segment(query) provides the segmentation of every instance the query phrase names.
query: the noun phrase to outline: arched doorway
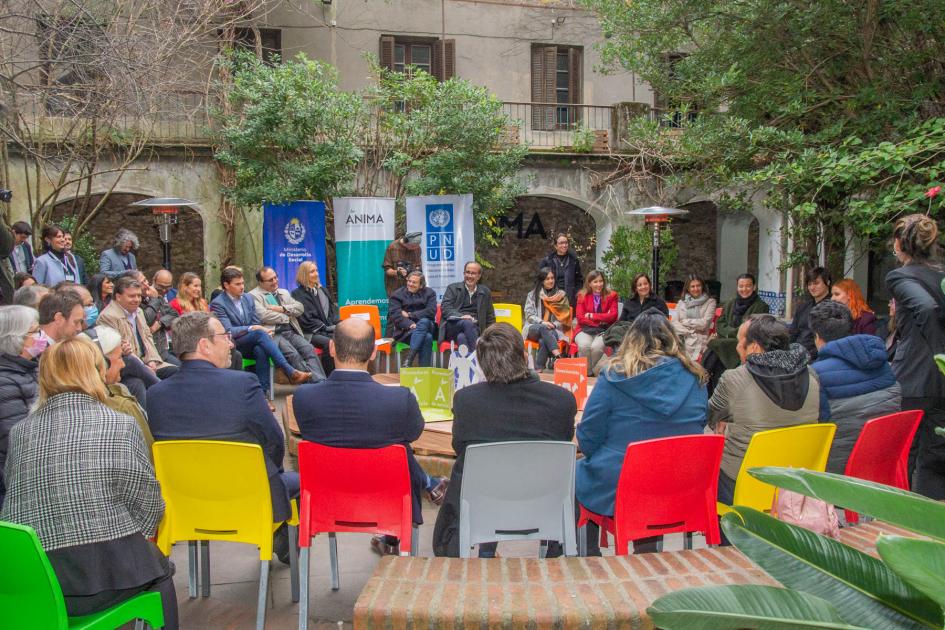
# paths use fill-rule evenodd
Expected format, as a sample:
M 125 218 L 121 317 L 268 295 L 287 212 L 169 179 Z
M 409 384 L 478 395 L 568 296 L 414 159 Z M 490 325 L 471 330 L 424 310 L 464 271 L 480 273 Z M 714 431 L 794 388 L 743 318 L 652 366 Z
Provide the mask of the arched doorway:
M 718 281 L 718 255 L 716 243 L 718 228 L 718 207 L 711 201 L 701 201 L 682 205 L 690 213 L 672 220 L 670 227 L 678 252 L 678 256 L 668 278 L 663 278 L 661 283 L 676 281 L 676 287 L 681 292 L 683 284 L 690 274 L 701 275 L 707 282 Z
M 163 251 L 151 210 L 129 206 L 133 202 L 148 198 L 150 195 L 130 193 L 111 194 L 104 207 L 99 210 L 84 230 L 92 236 L 96 253 L 112 246 L 114 238 L 120 228 L 130 229 L 139 237 L 140 247 L 136 254 L 139 268 L 150 278 L 153 273 L 162 267 Z M 204 252 L 204 228 L 202 219 L 198 212 L 191 208 L 181 208 L 178 217 L 178 224 L 172 228 L 172 267 L 175 277 L 186 271 L 192 271 L 203 277 L 206 262 Z M 52 214 L 54 222 L 75 214 L 78 204 L 84 204 L 84 197 L 58 203 Z M 101 200 L 102 195 L 93 195 L 90 199 L 91 208 Z
M 756 278 L 758 278 L 759 272 L 760 236 L 760 224 L 758 218 L 753 218 L 749 224 L 748 228 L 747 255 L 746 266 L 747 272 L 752 274 Z

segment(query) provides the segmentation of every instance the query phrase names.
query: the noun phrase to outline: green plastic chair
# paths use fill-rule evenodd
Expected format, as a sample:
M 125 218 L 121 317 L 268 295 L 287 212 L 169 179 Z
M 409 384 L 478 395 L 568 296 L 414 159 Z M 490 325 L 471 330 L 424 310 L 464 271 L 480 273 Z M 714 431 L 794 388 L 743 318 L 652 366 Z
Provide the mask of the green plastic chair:
M 275 367 L 271 359 L 269 360 L 270 368 L 270 372 L 269 394 L 268 396 L 269 400 L 274 400 L 274 385 Z M 255 359 L 243 358 L 243 366 L 242 364 L 243 371 L 247 371 L 250 368 L 255 368 L 256 363 Z
M 154 628 L 163 628 L 164 622 L 160 593 L 143 593 L 99 613 L 78 617 L 67 617 L 64 599 L 56 576 L 34 530 L 27 526 L 0 521 L 0 549 L 3 557 L 4 570 L 0 572 L 0 628 L 29 628 L 37 630 L 71 630 L 114 629 L 136 619 L 136 629 L 143 622 Z

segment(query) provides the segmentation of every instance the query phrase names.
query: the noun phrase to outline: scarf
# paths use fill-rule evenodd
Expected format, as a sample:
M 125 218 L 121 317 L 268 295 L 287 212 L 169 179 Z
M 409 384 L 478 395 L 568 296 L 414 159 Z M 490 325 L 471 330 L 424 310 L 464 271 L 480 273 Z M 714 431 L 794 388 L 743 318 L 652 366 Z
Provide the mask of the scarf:
M 565 329 L 570 329 L 571 325 L 572 315 L 570 305 L 567 296 L 562 289 L 556 289 L 554 293 L 549 296 L 542 288 L 540 298 L 543 305 L 543 321 L 550 321 L 551 317 L 560 322 Z
M 686 295 L 684 302 L 684 305 L 686 309 L 686 314 L 688 318 L 695 319 L 701 315 L 701 310 L 704 304 L 708 301 L 709 297 L 708 293 L 703 293 L 700 297 L 694 298 L 690 295 Z
M 758 298 L 757 292 L 753 292 L 747 299 L 737 295 L 732 311 L 732 316 L 731 325 L 737 327 L 741 325 L 743 318 L 747 311 L 755 302 Z

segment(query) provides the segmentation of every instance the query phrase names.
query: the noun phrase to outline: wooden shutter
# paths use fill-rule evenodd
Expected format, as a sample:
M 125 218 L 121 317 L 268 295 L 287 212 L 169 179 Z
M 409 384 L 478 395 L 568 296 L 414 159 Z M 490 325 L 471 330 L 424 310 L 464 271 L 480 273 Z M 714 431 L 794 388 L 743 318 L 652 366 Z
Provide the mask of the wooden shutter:
M 438 47 L 442 48 L 441 56 L 442 64 L 442 76 L 441 81 L 446 81 L 452 78 L 456 75 L 455 48 L 455 39 L 445 39 L 437 41 Z
M 583 77 L 582 50 L 579 48 L 570 48 L 568 51 L 568 65 L 569 99 L 571 104 L 583 104 Z M 579 124 L 582 119 L 582 108 L 578 107 L 569 108 L 569 122 L 573 124 Z
M 556 55 L 558 50 L 553 46 L 537 46 L 532 48 L 531 70 L 532 98 L 532 128 L 536 130 L 552 130 L 556 127 L 554 117 L 555 111 L 554 105 L 537 105 L 533 103 L 555 103 Z
M 379 59 L 381 67 L 391 71 L 394 71 L 394 54 L 395 38 L 391 36 L 380 36 L 380 44 Z

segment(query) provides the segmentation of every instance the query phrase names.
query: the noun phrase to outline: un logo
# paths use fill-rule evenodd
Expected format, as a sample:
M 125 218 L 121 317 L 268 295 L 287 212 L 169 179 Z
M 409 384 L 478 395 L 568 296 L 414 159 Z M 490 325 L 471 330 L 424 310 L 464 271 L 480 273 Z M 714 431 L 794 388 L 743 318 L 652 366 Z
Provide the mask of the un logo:
M 293 245 L 297 245 L 304 240 L 306 232 L 305 228 L 298 218 L 292 218 L 289 223 L 287 223 L 284 229 L 284 234 L 288 242 Z
M 451 213 L 444 209 L 438 209 L 430 212 L 428 219 L 430 223 L 433 227 L 442 228 L 449 224 L 451 220 Z

